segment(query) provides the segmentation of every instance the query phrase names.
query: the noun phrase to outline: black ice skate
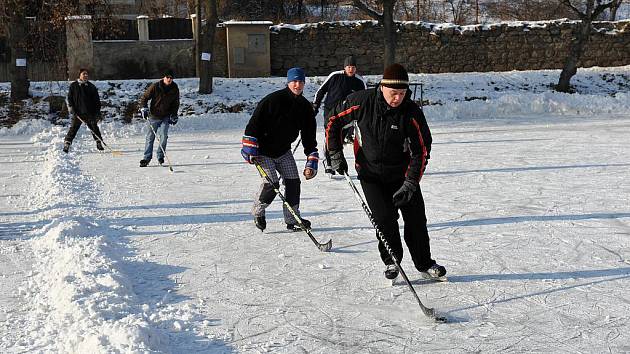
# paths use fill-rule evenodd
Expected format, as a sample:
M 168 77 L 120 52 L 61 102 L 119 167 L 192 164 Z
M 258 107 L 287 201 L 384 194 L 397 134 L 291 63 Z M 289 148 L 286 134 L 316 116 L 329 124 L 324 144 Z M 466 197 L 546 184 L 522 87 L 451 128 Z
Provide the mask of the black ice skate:
M 264 215 L 263 216 L 259 216 L 254 218 L 254 221 L 255 225 L 261 232 L 265 230 L 266 226 L 266 219 Z
M 297 224 L 287 224 L 287 230 L 293 231 L 298 232 L 296 231 L 301 231 L 302 229 L 299 224 L 295 223 Z M 311 223 L 309 220 L 301 218 L 302 222 L 307 231 L 311 229 Z
M 141 160 L 140 161 L 140 167 L 147 167 L 150 161 L 151 160 L 147 160 L 143 159 Z
M 399 271 L 395 264 L 388 264 L 384 273 L 385 277 L 390 280 L 393 280 L 398 277 Z
M 446 271 L 445 267 L 440 265 L 436 263 L 426 270 L 424 271 L 420 271 L 421 275 L 424 279 L 427 279 L 439 281 L 447 281 L 446 275 Z

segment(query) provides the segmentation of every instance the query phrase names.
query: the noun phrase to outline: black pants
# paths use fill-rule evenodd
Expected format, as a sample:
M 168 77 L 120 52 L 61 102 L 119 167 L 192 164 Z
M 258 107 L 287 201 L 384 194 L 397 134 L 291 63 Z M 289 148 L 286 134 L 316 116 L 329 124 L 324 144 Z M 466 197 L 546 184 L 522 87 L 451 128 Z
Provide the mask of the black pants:
M 85 122 L 90 130 L 95 141 L 103 140 L 102 139 L 101 133 L 97 124 L 97 119 L 90 117 L 86 116 L 81 118 Z M 65 138 L 66 142 L 72 143 L 79 129 L 82 124 L 81 120 L 76 116 L 78 115 L 73 115 L 73 116 L 70 128 Z
M 399 219 L 398 208 L 394 206 L 392 196 L 402 185 L 403 181 L 392 183 L 367 182 L 362 180 L 361 185 L 368 205 L 379 228 L 397 260 L 401 262 L 403 255 L 403 250 L 399 230 L 398 217 Z M 410 203 L 400 208 L 404 223 L 404 239 L 414 264 L 419 271 L 424 271 L 435 263 L 431 256 L 424 201 L 420 189 L 414 195 Z M 379 242 L 379 248 L 381 259 L 386 265 L 394 263 L 383 243 Z

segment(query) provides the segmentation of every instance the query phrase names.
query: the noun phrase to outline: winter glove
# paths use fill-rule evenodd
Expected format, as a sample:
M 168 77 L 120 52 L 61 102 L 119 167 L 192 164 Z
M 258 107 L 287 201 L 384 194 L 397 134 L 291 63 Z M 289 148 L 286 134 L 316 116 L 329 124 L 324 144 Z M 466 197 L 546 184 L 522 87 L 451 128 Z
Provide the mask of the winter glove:
M 418 183 L 409 180 L 405 180 L 402 186 L 394 193 L 393 198 L 393 202 L 396 207 L 400 207 L 408 204 L 411 200 L 414 194 L 419 188 Z
M 149 115 L 149 109 L 146 107 L 144 107 L 140 109 L 140 112 L 143 119 L 147 119 Z
M 312 104 L 315 115 L 316 116 L 317 116 L 319 109 L 320 105 L 316 103 L 314 103 Z
M 256 157 L 258 157 L 258 146 L 257 139 L 254 137 L 244 135 L 242 139 L 242 145 L 241 154 L 248 163 L 253 164 Z
M 319 155 L 317 151 L 316 151 L 308 155 L 304 171 L 303 173 L 307 180 L 314 178 L 316 176 L 318 168 Z
M 169 124 L 174 125 L 176 125 L 178 121 L 178 117 L 175 113 L 174 115 L 171 115 L 169 120 Z
M 338 150 L 340 151 L 330 151 L 329 153 L 330 161 L 330 165 L 331 169 L 332 169 L 341 175 L 345 175 L 346 174 L 348 170 L 348 166 L 347 161 L 346 161 L 342 150 Z

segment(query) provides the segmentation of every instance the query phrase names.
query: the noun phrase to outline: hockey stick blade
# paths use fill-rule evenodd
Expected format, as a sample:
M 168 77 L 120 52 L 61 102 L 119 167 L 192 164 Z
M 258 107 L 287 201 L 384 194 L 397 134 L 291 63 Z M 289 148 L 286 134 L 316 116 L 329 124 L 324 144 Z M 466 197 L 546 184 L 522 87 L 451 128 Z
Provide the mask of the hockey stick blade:
M 329 240 L 328 242 L 324 244 L 318 243 L 318 248 L 323 252 L 329 252 L 332 247 L 332 240 Z
M 332 247 L 332 240 L 330 240 L 326 243 L 319 243 L 312 234 L 310 230 L 311 229 L 303 229 L 301 230 L 305 231 L 314 244 L 317 246 L 320 251 L 324 252 L 328 252 Z

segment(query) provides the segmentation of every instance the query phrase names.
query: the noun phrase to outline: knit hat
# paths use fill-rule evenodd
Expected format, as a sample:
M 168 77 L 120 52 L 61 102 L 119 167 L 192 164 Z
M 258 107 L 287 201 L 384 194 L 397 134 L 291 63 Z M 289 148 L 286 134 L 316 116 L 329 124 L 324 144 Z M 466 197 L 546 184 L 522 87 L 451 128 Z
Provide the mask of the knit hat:
M 174 71 L 172 69 L 169 69 L 165 70 L 165 71 L 163 76 L 165 77 L 169 77 L 174 78 Z
M 396 63 L 389 66 L 384 70 L 383 77 L 380 83 L 383 86 L 395 89 L 404 89 L 408 88 L 409 80 L 408 73 L 402 65 Z
M 344 61 L 344 67 L 349 66 L 356 66 L 356 58 L 355 60 L 354 56 L 347 56 Z
M 294 67 L 294 68 L 289 69 L 287 73 L 287 82 L 296 81 L 300 81 L 304 82 L 305 80 L 305 73 L 303 69 L 298 67 Z

